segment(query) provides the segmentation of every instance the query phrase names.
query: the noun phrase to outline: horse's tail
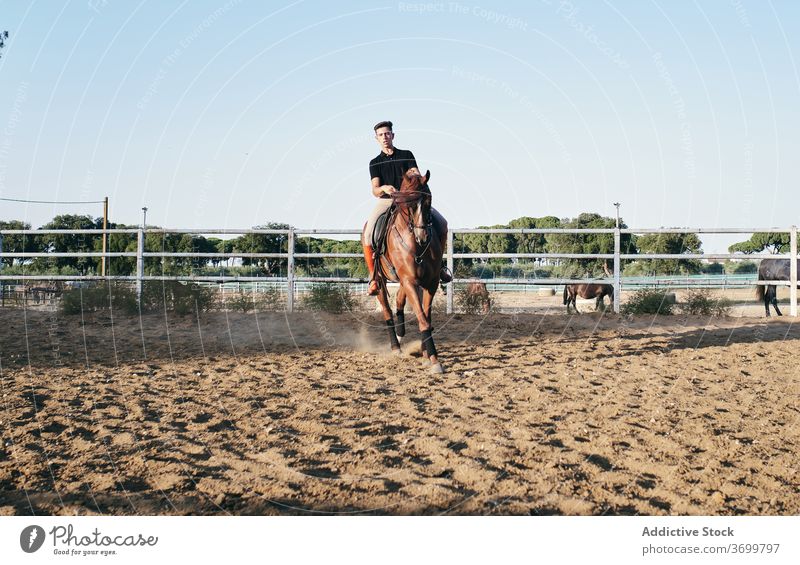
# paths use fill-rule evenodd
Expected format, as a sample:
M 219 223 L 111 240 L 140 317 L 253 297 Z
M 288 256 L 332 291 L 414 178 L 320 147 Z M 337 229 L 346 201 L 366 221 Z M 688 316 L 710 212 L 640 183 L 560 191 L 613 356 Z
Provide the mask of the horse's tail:
M 563 297 L 563 303 L 565 306 L 568 302 L 568 285 L 565 284 L 564 286 Z
M 763 300 L 764 299 L 766 287 L 763 285 L 757 285 L 756 288 L 756 296 L 759 301 Z

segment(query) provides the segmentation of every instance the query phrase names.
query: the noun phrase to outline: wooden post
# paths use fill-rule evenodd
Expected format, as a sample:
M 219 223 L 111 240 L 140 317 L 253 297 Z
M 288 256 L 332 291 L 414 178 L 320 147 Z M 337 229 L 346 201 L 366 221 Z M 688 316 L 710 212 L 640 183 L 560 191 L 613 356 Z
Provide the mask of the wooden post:
M 106 229 L 107 231 L 108 209 L 108 197 L 104 197 L 103 220 L 103 229 L 104 231 L 102 237 L 102 251 L 104 255 L 107 251 L 107 236 Z M 101 268 L 101 276 L 106 276 L 106 263 L 107 259 L 105 255 L 102 257 Z
M 792 225 L 790 232 L 790 312 L 791 316 L 798 317 L 797 300 L 797 289 L 798 275 L 797 268 L 798 264 L 797 227 Z
M 613 269 L 614 303 L 614 313 L 620 313 L 621 291 L 621 263 L 620 258 L 621 238 L 619 226 L 617 225 L 614 232 L 614 265 Z
M 454 250 L 454 236 L 452 230 L 448 230 L 447 243 L 447 266 L 454 279 L 454 260 L 453 256 Z M 454 292 L 454 281 L 450 281 L 447 285 L 446 314 L 453 314 Z

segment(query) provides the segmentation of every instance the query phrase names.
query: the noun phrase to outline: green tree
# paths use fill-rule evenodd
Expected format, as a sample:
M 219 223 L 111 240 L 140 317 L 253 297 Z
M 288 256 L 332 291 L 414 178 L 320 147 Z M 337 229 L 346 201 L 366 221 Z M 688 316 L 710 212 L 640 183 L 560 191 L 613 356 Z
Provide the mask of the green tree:
M 108 235 L 107 252 L 136 252 L 138 243 L 137 234 L 133 233 L 114 233 Z M 136 257 L 113 257 L 108 260 L 107 275 L 128 276 L 134 274 L 136 270 Z M 138 228 L 138 225 L 130 226 L 123 224 L 108 222 L 108 229 L 123 229 Z M 102 237 L 97 237 L 93 239 L 94 251 L 102 252 Z
M 788 251 L 790 241 L 790 237 L 788 233 L 771 233 L 757 232 L 752 235 L 750 239 L 745 241 L 733 244 L 728 248 L 729 252 L 734 253 L 739 252 L 747 254 L 754 253 L 759 253 L 766 250 L 772 253 L 780 253 Z
M 659 233 L 657 234 L 646 234 L 639 237 L 637 242 L 641 254 L 670 254 L 701 253 L 702 242 L 696 233 Z M 641 261 L 645 272 L 655 274 L 671 274 L 680 273 L 695 274 L 700 272 L 702 265 L 698 259 L 671 259 L 669 260 L 647 260 Z
M 235 251 L 247 253 L 288 253 L 288 236 L 284 234 L 250 234 L 243 235 L 233 241 Z M 264 273 L 271 276 L 278 276 L 287 269 L 287 260 L 280 258 L 242 258 L 242 264 L 246 266 L 256 266 Z M 270 222 L 264 225 L 256 226 L 252 229 L 291 229 L 288 224 Z
M 2 251 L 9 253 L 14 252 L 22 253 L 33 252 L 37 252 L 39 249 L 36 236 L 32 235 L 16 234 L 4 235 L 2 239 Z M 0 230 L 31 230 L 31 224 L 18 220 L 11 220 L 9 221 L 0 221 Z M 9 257 L 3 259 L 3 264 L 10 267 L 14 265 L 22 265 L 30 262 L 30 259 Z
M 724 265 L 718 262 L 714 262 L 705 265 L 701 265 L 701 269 L 704 274 L 719 275 L 724 274 L 725 270 Z
M 612 254 L 614 250 L 614 235 L 610 233 L 590 234 L 577 233 L 575 234 L 549 234 L 547 238 L 549 252 L 557 253 L 594 254 Z M 605 274 L 605 268 L 609 264 L 605 259 L 572 259 L 562 260 L 558 271 L 563 277 L 601 276 Z M 595 213 L 582 213 L 576 218 L 563 220 L 560 227 L 564 228 L 587 229 L 607 229 L 615 227 L 616 222 L 615 218 L 605 217 Z M 636 253 L 636 240 L 629 234 L 622 234 L 620 241 L 621 253 Z M 620 221 L 620 228 L 627 228 L 624 222 Z
M 225 240 L 218 238 L 208 238 L 208 242 L 213 246 L 213 250 L 210 252 L 221 253 L 233 253 L 235 246 L 235 239 L 229 239 Z M 213 267 L 218 268 L 223 261 L 228 265 L 232 259 L 218 258 L 213 258 L 209 260 Z
M 527 253 L 548 252 L 548 245 L 547 234 L 523 234 L 514 236 L 516 239 L 516 253 Z M 540 229 L 557 228 L 561 227 L 561 220 L 553 216 L 547 216 L 539 218 L 524 216 L 510 221 L 508 225 L 510 228 L 521 229 Z
M 95 250 L 95 239 L 100 239 L 100 234 L 42 234 L 36 236 L 39 249 L 44 252 L 90 252 Z M 33 262 L 33 266 L 37 271 L 44 272 L 54 267 L 60 272 L 74 272 L 84 275 L 97 273 L 100 257 L 55 257 L 53 258 L 36 258 Z M 96 230 L 102 228 L 102 218 L 93 219 L 90 215 L 75 215 L 67 214 L 58 216 L 38 229 L 43 230 L 57 229 L 62 230 Z
M 217 247 L 211 243 L 204 237 L 200 235 L 175 233 L 148 233 L 145 237 L 145 252 L 180 253 L 206 253 L 217 252 Z M 189 274 L 202 269 L 207 265 L 208 259 L 201 257 L 164 257 L 145 260 L 145 273 L 155 275 L 167 275 L 172 276 L 176 275 Z

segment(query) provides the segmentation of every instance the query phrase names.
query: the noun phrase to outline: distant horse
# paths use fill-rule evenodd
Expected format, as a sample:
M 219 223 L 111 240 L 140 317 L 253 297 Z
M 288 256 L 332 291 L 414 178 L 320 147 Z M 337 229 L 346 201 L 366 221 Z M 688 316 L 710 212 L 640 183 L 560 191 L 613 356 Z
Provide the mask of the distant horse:
M 440 238 L 434 229 L 431 218 L 431 195 L 428 183 L 430 171 L 424 176 L 414 171 L 408 171 L 404 177 L 399 191 L 392 194 L 394 205 L 387 224 L 385 251 L 376 261 L 375 276 L 379 283 L 378 299 L 389 331 L 391 350 L 400 352 L 399 337 L 405 336 L 404 308 L 407 298 L 415 312 L 422 338 L 422 355 L 430 360 L 432 373 L 445 372 L 439 360 L 432 335 L 431 310 L 432 301 L 439 285 L 443 251 Z M 396 301 L 397 324 L 394 322 L 388 299 L 386 281 L 401 282 Z
M 790 266 L 789 259 L 763 259 L 760 263 L 758 271 L 758 280 L 771 281 L 786 281 L 790 280 Z M 772 304 L 778 316 L 783 316 L 778 307 L 776 285 L 757 285 L 756 291 L 756 295 L 759 301 L 764 300 L 766 316 L 770 317 L 769 303 Z M 800 259 L 798 259 L 798 270 L 800 270 Z
M 563 302 L 566 306 L 568 315 L 570 312 L 570 303 L 578 314 L 576 302 L 578 296 L 584 299 L 596 298 L 596 305 L 595 309 L 598 310 L 605 296 L 609 296 L 610 304 L 613 308 L 614 292 L 613 285 L 609 284 L 597 284 L 591 283 L 589 284 L 571 284 L 565 285 L 563 296 Z
M 485 283 L 472 282 L 467 284 L 465 291 L 468 297 L 475 297 L 482 307 L 483 314 L 488 314 L 491 308 L 491 299 Z

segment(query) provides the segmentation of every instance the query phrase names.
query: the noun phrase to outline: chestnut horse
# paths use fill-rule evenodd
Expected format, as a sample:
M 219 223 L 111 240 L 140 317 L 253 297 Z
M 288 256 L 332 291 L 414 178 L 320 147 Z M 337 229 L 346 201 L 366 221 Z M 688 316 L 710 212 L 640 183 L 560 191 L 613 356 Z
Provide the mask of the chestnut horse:
M 427 185 L 430 177 L 429 170 L 424 177 L 416 171 L 408 171 L 404 176 L 400 190 L 392 194 L 394 205 L 387 223 L 385 250 L 376 260 L 375 276 L 379 284 L 378 300 L 381 306 L 390 337 L 390 344 L 393 351 L 400 351 L 399 337 L 405 336 L 404 306 L 408 299 L 416 316 L 422 337 L 422 355 L 431 362 L 431 372 L 443 374 L 444 370 L 439 360 L 432 335 L 431 312 L 432 301 L 439 285 L 443 251 L 441 241 L 433 226 L 431 219 L 431 193 Z M 394 322 L 388 298 L 386 281 L 399 282 L 400 286 L 396 300 L 397 323 Z
M 600 304 L 602 303 L 605 296 L 609 296 L 611 306 L 613 307 L 614 294 L 613 285 L 609 284 L 571 284 L 565 285 L 563 296 L 563 302 L 566 306 L 568 315 L 570 312 L 570 303 L 574 308 L 577 314 L 576 298 L 579 296 L 584 299 L 597 298 L 595 310 L 599 309 Z

